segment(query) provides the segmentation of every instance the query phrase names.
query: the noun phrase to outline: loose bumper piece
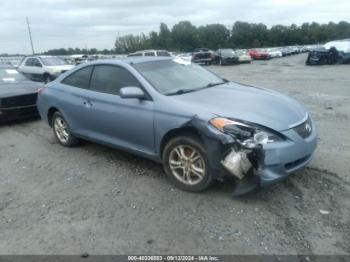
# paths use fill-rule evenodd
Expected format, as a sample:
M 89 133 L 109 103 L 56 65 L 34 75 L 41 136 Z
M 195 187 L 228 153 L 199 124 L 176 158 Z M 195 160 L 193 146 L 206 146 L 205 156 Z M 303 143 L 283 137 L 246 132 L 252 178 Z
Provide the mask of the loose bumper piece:
M 231 174 L 240 179 L 243 179 L 244 177 L 252 167 L 252 163 L 250 161 L 247 156 L 247 153 L 244 151 L 238 151 L 238 152 L 233 149 L 232 149 L 230 153 L 226 156 L 224 160 L 221 161 L 222 164 L 226 169 Z

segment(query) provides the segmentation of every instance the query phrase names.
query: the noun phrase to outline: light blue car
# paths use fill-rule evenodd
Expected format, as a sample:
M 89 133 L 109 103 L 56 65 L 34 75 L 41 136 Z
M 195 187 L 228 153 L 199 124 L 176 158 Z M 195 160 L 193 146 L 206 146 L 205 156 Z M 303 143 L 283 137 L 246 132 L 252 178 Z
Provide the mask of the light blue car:
M 199 191 L 207 188 L 214 179 L 222 180 L 229 175 L 237 180 L 234 190 L 235 195 L 246 193 L 260 186 L 266 186 L 282 180 L 303 167 L 311 160 L 316 146 L 317 135 L 314 123 L 304 106 L 291 98 L 270 90 L 230 82 L 202 67 L 177 58 L 133 57 L 119 60 L 103 60 L 81 65 L 63 74 L 39 92 L 37 104 L 41 117 L 52 127 L 58 142 L 64 146 L 75 146 L 81 138 L 134 153 L 163 164 L 166 173 L 172 182 L 181 189 L 191 191 Z

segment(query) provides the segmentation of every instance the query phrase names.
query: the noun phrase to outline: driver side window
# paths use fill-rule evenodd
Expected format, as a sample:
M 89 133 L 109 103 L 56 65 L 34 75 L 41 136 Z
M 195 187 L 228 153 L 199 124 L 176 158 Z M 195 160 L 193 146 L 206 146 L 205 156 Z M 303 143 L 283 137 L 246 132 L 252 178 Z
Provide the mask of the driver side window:
M 27 60 L 26 58 L 25 65 L 26 66 L 33 66 L 33 58 L 28 58 Z
M 119 95 L 119 90 L 124 87 L 142 87 L 138 81 L 130 72 L 123 68 L 118 66 L 106 65 L 97 65 L 94 69 L 92 74 L 90 88 L 91 90 L 108 94 Z
M 40 61 L 36 58 L 32 58 L 32 66 L 38 67 L 42 67 L 42 65 Z

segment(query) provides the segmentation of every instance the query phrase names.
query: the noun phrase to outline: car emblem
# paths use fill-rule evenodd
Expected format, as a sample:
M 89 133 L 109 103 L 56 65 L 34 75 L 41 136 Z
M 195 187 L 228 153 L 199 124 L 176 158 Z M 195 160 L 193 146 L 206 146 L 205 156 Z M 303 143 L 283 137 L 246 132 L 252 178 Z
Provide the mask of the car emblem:
M 311 132 L 311 128 L 312 129 L 310 124 L 308 123 L 305 124 L 305 129 L 309 134 Z

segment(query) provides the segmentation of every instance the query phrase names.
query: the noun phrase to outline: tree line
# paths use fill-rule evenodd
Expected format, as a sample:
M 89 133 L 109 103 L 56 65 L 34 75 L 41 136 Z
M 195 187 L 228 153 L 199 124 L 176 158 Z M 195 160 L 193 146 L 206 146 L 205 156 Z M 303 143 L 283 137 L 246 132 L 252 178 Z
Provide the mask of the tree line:
M 210 24 L 203 26 L 196 26 L 188 21 L 182 21 L 174 25 L 171 29 L 164 23 L 161 23 L 158 31 L 152 31 L 148 34 L 135 35 L 131 34 L 117 37 L 114 44 L 114 49 L 97 50 L 96 48 L 89 49 L 69 48 L 68 49 L 62 48 L 49 50 L 43 54 L 54 55 L 91 54 L 111 54 L 115 53 L 122 54 L 134 52 L 138 50 L 151 49 L 163 49 L 168 50 L 190 52 L 199 47 L 206 47 L 215 50 L 219 48 L 251 48 L 279 46 L 316 44 L 338 39 L 350 38 L 350 23 L 343 21 L 338 23 L 330 22 L 326 24 L 320 24 L 315 22 L 309 23 L 304 23 L 299 26 L 293 24 L 289 26 L 279 25 L 275 25 L 269 28 L 264 23 L 251 23 L 238 21 L 233 24 L 232 28 L 228 28 L 224 25 L 220 24 Z
M 55 49 L 51 49 L 43 53 L 45 55 L 60 55 L 64 56 L 64 55 L 83 54 L 89 55 L 100 54 L 105 54 L 103 55 L 114 54 L 116 50 L 112 49 L 111 50 L 107 49 L 99 50 L 95 48 L 88 49 L 86 48 L 81 49 L 79 48 L 59 48 Z
M 280 25 L 276 25 L 269 28 L 264 24 L 260 23 L 235 22 L 230 29 L 221 24 L 210 24 L 203 26 L 196 27 L 188 21 L 181 21 L 173 26 L 170 30 L 166 24 L 161 23 L 158 32 L 152 31 L 147 35 L 143 34 L 139 35 L 128 35 L 117 37 L 115 43 L 115 50 L 119 53 L 127 53 L 150 48 L 183 51 L 189 52 L 198 47 L 206 47 L 215 50 L 219 48 L 251 48 L 281 46 L 296 45 L 303 45 L 321 43 L 337 39 L 350 38 L 350 24 L 344 21 L 337 23 L 330 22 L 327 24 L 320 24 L 315 22 L 309 23 L 304 23 L 299 26 L 293 24 L 289 26 Z

